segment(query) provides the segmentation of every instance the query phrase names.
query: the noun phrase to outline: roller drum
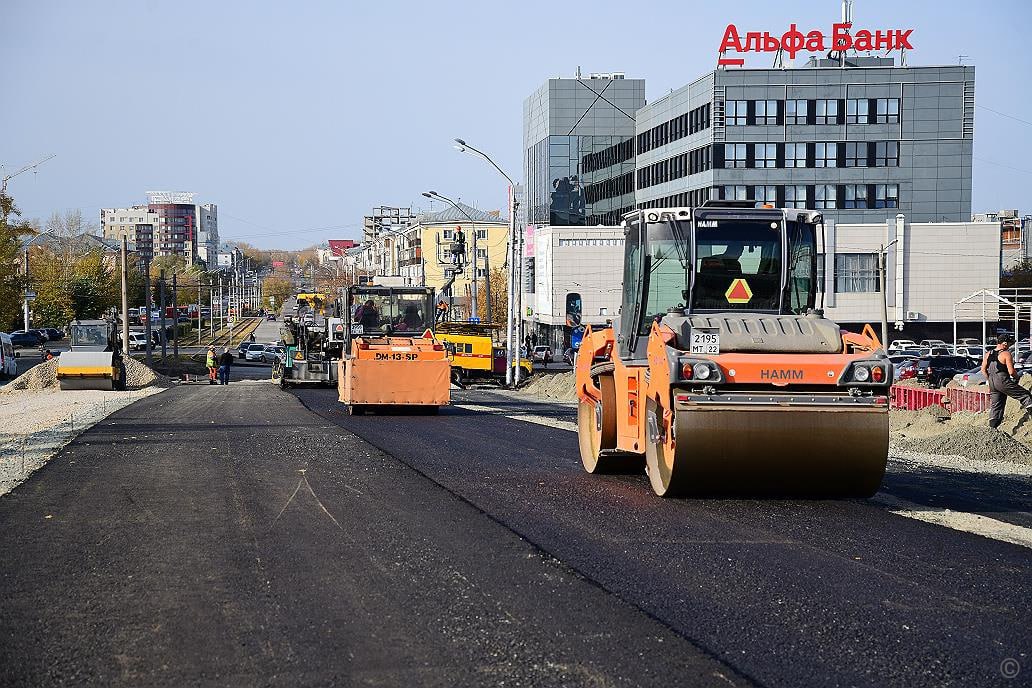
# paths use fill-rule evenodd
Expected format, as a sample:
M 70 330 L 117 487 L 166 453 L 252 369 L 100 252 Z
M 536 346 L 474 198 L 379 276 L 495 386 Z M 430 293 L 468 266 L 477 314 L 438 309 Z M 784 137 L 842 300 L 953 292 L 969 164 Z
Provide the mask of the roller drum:
M 878 490 L 885 472 L 888 453 L 888 413 L 885 407 L 845 407 L 835 408 L 779 406 L 679 406 L 674 411 L 672 442 L 649 443 L 647 454 L 653 488 L 660 494 L 738 494 L 824 497 L 871 496 Z

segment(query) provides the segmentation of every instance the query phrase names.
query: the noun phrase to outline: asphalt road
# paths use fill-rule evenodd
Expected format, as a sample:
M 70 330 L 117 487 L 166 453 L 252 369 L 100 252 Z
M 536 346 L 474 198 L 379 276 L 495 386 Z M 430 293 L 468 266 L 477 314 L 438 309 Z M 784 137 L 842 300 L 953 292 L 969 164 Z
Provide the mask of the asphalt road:
M 0 686 L 366 685 L 409 686 L 524 685 L 655 685 L 744 686 L 750 682 L 663 622 L 590 580 L 508 528 L 505 514 L 490 513 L 308 410 L 293 396 L 268 383 L 183 386 L 135 403 L 82 434 L 29 480 L 0 500 Z M 414 433 L 421 418 L 389 419 L 410 433 L 394 441 L 412 448 L 427 441 Z M 451 459 L 460 471 L 468 459 L 459 451 Z M 535 497 L 528 493 L 518 499 L 533 511 Z
M 589 476 L 579 466 L 572 406 L 542 404 L 481 391 L 453 392 L 455 405 L 430 418 L 404 415 L 347 416 L 331 390 L 297 390 L 305 404 L 331 422 L 353 432 L 487 514 L 602 589 L 649 615 L 749 680 L 765 686 L 965 686 L 1032 685 L 1032 550 L 896 515 L 872 500 L 662 500 L 650 493 L 645 476 Z M 1028 480 L 930 469 L 906 472 L 894 465 L 886 479 L 885 493 L 917 504 L 986 514 L 1000 521 L 1032 527 L 1032 497 Z M 1017 661 L 1018 678 L 1007 677 Z

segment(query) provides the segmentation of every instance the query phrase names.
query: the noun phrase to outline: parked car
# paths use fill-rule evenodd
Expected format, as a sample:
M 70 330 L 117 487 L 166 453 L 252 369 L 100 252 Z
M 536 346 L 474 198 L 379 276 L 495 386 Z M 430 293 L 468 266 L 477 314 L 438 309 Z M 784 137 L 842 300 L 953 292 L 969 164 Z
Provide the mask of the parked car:
M 946 342 L 940 339 L 926 339 L 920 341 L 920 347 L 947 347 Z
M 266 319 L 269 321 L 276 321 L 277 317 L 278 316 L 274 313 L 271 313 L 267 314 Z
M 130 332 L 129 335 L 128 342 L 130 350 L 138 351 L 146 349 L 146 343 L 147 341 L 146 334 L 142 332 Z
M 59 341 L 64 339 L 66 335 L 64 331 L 56 328 L 45 328 L 43 331 L 48 335 L 48 341 Z
M 907 358 L 907 359 L 894 366 L 894 381 L 914 378 L 916 374 L 918 362 L 919 358 Z
M 283 356 L 285 355 L 285 347 L 278 345 L 265 345 L 263 356 L 266 362 L 273 364 Z
M 956 374 L 953 378 L 954 382 L 963 386 L 969 386 L 986 384 L 986 377 L 982 374 L 980 366 Z
M 982 341 L 977 338 L 961 338 L 956 341 L 958 346 L 982 346 Z
M 34 330 L 20 330 L 10 333 L 10 335 L 14 347 L 38 347 L 46 341 L 46 338 L 40 336 L 38 332 Z
M 900 340 L 893 340 L 890 344 L 888 350 L 891 352 L 895 352 L 910 349 L 917 348 L 917 343 L 912 340 L 906 339 L 902 339 Z
M 264 362 L 264 357 L 265 345 L 256 343 L 248 344 L 248 346 L 244 354 L 245 361 L 253 361 Z
M 247 351 L 253 342 L 246 340 L 239 342 L 237 350 L 238 354 L 237 357 L 243 359 L 245 356 Z
M 5 333 L 0 333 L 0 378 L 7 379 L 17 376 L 17 362 L 12 341 L 11 336 Z
M 915 378 L 933 387 L 939 387 L 943 386 L 952 379 L 955 374 L 971 370 L 970 361 L 964 357 L 944 355 L 940 356 L 927 356 L 919 358 Z
M 181 315 L 177 317 L 177 323 L 190 323 L 192 319 L 188 316 L 184 315 Z
M 532 353 L 532 360 L 535 362 L 540 362 L 546 365 L 552 362 L 553 356 L 551 348 L 545 345 L 541 345 L 539 346 L 535 346 Z

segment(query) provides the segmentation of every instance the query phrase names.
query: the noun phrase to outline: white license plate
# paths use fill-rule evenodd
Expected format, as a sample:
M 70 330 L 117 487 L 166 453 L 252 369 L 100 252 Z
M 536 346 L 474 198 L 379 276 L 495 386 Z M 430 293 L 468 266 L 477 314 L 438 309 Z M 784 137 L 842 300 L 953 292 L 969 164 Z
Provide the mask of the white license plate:
M 703 355 L 719 355 L 720 351 L 719 340 L 719 331 L 714 329 L 708 329 L 695 328 L 691 329 L 690 354 Z
M 360 324 L 351 324 L 351 333 L 354 335 L 359 335 L 364 334 L 364 326 Z

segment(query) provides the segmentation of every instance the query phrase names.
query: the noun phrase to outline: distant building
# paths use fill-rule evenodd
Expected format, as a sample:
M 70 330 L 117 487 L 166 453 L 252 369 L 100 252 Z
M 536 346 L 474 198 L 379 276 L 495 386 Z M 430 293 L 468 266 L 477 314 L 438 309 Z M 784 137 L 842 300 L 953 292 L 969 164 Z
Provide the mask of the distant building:
M 320 267 L 331 267 L 339 270 L 343 265 L 348 250 L 355 247 L 357 242 L 349 239 L 347 240 L 328 240 L 325 245 L 316 248 L 318 259 Z
M 150 203 L 122 208 L 102 208 L 100 214 L 103 236 L 108 240 L 119 241 L 123 235 L 127 237 L 132 249 L 147 260 L 166 255 L 179 255 L 192 263 L 199 260 L 210 264 L 217 251 L 219 240 L 217 206 L 213 204 L 193 204 L 194 193 L 181 192 L 148 192 Z
M 972 214 L 972 221 L 998 224 L 1000 228 L 1001 252 L 1001 271 L 1008 271 L 1014 268 L 1017 264 L 1032 258 L 1032 243 L 1030 235 L 1032 231 L 1032 215 L 1020 216 L 1018 210 L 1001 210 L 997 212 Z

